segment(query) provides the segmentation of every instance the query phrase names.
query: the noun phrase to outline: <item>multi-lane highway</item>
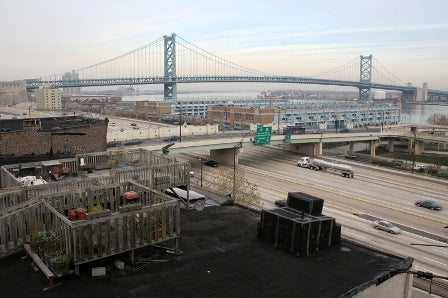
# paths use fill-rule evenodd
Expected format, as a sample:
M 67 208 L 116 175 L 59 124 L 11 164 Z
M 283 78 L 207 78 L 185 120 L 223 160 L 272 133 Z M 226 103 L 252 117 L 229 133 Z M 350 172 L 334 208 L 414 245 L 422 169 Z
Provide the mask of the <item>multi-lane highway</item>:
M 448 226 L 448 181 L 435 179 L 419 174 L 413 174 L 350 161 L 356 174 L 353 179 L 344 178 L 335 173 L 314 171 L 304 168 L 297 167 L 298 155 L 284 151 L 280 148 L 264 146 L 260 147 L 244 148 L 244 152 L 240 155 L 238 169 L 243 171 L 246 178 L 257 183 L 264 208 L 273 208 L 275 200 L 286 199 L 288 192 L 301 191 L 325 199 L 324 214 L 335 217 L 343 226 L 342 233 L 344 237 L 401 256 L 412 256 L 415 260 L 415 270 L 429 271 L 439 275 L 448 276 L 448 229 L 443 227 Z M 373 229 L 371 222 L 376 219 L 387 219 L 402 228 L 402 233 L 395 235 Z M 415 201 L 423 199 L 433 199 L 443 206 L 442 212 L 415 207 Z M 200 172 L 198 156 L 206 157 L 208 152 L 200 152 L 196 155 L 184 155 L 185 159 L 190 160 L 196 173 Z M 219 168 L 202 167 L 204 183 L 211 179 L 213 173 L 218 174 Z M 198 174 L 192 179 L 192 183 L 198 183 L 200 178 Z M 229 170 L 233 170 L 233 166 L 229 164 Z M 348 160 L 339 161 L 348 164 Z

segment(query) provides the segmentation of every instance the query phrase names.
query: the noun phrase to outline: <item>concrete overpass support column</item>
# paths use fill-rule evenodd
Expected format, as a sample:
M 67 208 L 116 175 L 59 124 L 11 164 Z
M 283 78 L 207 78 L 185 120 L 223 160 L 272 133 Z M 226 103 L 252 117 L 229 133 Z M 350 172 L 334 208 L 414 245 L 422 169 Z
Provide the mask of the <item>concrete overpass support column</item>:
M 243 152 L 243 148 L 239 147 L 238 148 L 220 149 L 218 149 L 210 150 L 210 159 L 217 161 L 218 163 L 222 163 L 228 165 L 233 165 L 234 161 L 234 153 L 235 155 L 235 161 L 237 165 L 238 163 L 238 155 Z
M 413 141 L 412 139 L 408 139 L 408 145 L 407 147 L 409 152 L 413 152 Z
M 349 150 L 348 155 L 353 156 L 351 155 L 355 155 L 353 154 L 354 148 L 354 142 L 350 142 L 349 145 Z
M 322 151 L 323 143 L 321 142 L 317 142 L 319 143 L 315 143 L 315 147 L 314 154 L 316 156 L 320 156 L 322 155 Z
M 376 155 L 376 142 L 375 140 L 371 140 L 370 143 L 370 153 L 371 157 L 375 157 Z
M 394 152 L 394 140 L 388 140 L 388 148 L 389 152 Z
M 307 144 L 286 144 L 284 148 L 288 151 L 295 152 L 305 155 L 314 156 L 318 153 L 322 154 L 322 145 L 318 143 L 311 143 Z
M 421 155 L 424 151 L 424 142 L 422 141 L 416 141 L 415 148 L 415 154 L 417 155 Z

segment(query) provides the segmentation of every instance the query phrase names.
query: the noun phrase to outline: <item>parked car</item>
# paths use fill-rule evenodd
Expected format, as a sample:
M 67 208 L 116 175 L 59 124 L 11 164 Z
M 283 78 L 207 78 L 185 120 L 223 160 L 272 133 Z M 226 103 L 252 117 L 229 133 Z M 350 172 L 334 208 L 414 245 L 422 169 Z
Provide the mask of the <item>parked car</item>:
M 273 203 L 278 207 L 286 207 L 286 203 L 287 201 L 283 199 L 281 200 L 277 200 Z
M 428 200 L 421 200 L 416 202 L 415 201 L 415 205 L 419 207 L 422 207 L 427 208 L 433 210 L 441 210 L 442 208 L 443 207 L 434 201 Z
M 204 164 L 211 167 L 218 167 L 218 163 L 216 161 L 208 159 L 206 159 L 205 161 L 204 159 Z
M 404 165 L 404 161 L 402 160 L 393 160 L 392 159 L 391 164 L 395 166 L 400 166 L 400 167 Z
M 136 126 L 138 124 L 134 123 L 129 124 L 132 126 Z
M 313 134 L 323 134 L 323 131 L 319 129 L 315 130 L 314 129 Z
M 350 129 L 346 128 L 341 129 L 339 132 L 342 133 L 349 133 L 350 131 Z
M 167 136 L 169 137 L 165 137 L 163 140 L 163 141 L 168 142 L 172 142 L 179 141 L 180 139 L 180 137 L 178 136 Z
M 399 228 L 392 223 L 388 221 L 384 220 L 378 220 L 380 221 L 375 221 L 373 222 L 373 226 L 375 229 L 382 230 L 388 232 L 392 234 L 399 234 L 400 232 L 400 228 Z
M 423 170 L 425 169 L 425 165 L 421 164 L 415 164 L 413 167 L 413 169 L 418 171 L 419 170 Z

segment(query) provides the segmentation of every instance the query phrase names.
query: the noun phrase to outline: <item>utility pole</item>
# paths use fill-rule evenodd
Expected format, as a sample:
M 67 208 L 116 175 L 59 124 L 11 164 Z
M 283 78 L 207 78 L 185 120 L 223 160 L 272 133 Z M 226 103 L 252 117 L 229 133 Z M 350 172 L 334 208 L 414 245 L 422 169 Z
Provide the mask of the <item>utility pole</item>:
M 179 142 L 182 142 L 182 106 L 180 100 L 179 103 Z
M 411 130 L 414 136 L 413 145 L 413 158 L 412 169 L 412 173 L 414 173 L 415 163 L 415 159 L 416 143 L 416 127 L 411 127 Z

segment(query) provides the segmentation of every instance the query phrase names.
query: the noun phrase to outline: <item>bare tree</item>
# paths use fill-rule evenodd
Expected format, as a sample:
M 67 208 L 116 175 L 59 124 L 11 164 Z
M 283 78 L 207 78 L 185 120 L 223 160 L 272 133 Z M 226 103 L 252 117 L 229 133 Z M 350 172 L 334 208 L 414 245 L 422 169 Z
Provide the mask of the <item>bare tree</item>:
M 261 208 L 261 196 L 258 190 L 258 186 L 254 183 L 250 182 L 244 175 L 243 171 L 240 169 L 236 170 L 235 177 L 232 170 L 224 167 L 221 167 L 217 173 L 212 175 L 209 180 L 205 185 L 206 188 L 214 192 L 219 194 L 228 196 L 233 195 L 235 202 L 242 205 L 259 209 Z M 232 194 L 234 188 L 235 190 L 235 194 Z M 235 188 L 233 187 L 233 183 L 235 183 Z
M 427 122 L 431 124 L 438 125 L 448 125 L 448 116 L 443 114 L 438 114 L 436 113 L 429 117 L 428 116 Z

